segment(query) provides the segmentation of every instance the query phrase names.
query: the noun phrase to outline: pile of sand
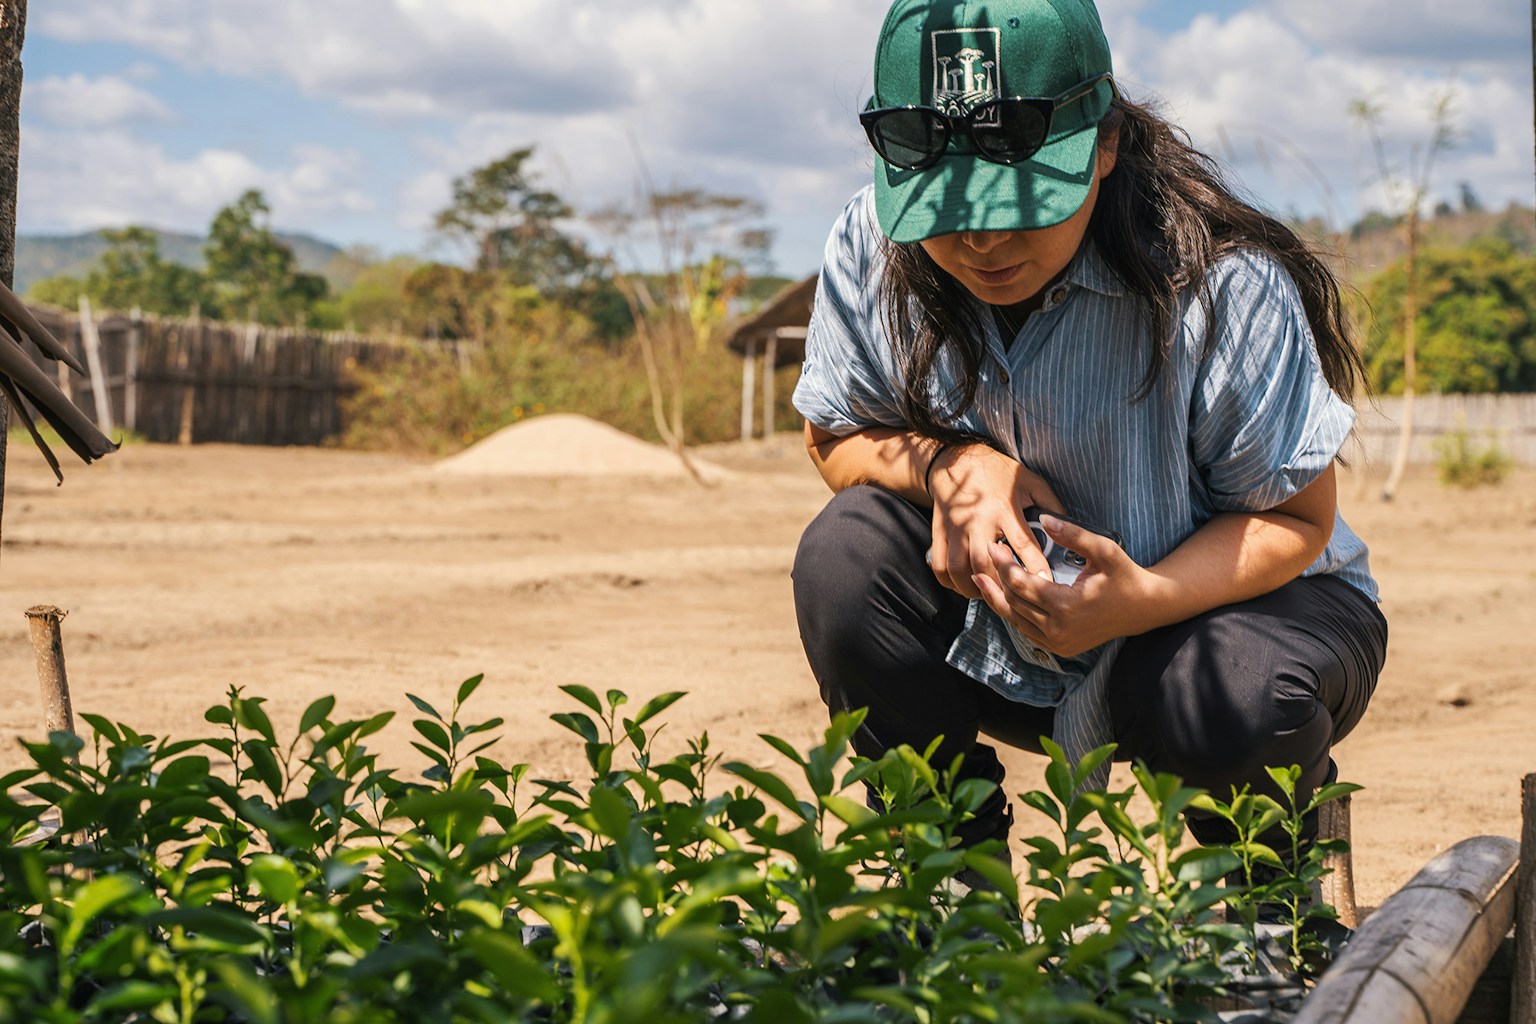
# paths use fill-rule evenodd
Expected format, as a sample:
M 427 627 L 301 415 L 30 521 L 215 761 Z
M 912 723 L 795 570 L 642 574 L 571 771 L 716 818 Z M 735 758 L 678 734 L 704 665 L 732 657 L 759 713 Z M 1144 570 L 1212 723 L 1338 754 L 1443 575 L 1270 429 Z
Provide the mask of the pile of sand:
M 661 446 L 647 443 L 604 423 L 576 414 L 551 414 L 525 420 L 502 429 L 458 453 L 439 461 L 434 468 L 441 472 L 470 475 L 687 477 L 687 472 L 677 456 Z M 730 475 L 724 468 L 693 458 L 694 465 L 706 479 L 719 479 Z

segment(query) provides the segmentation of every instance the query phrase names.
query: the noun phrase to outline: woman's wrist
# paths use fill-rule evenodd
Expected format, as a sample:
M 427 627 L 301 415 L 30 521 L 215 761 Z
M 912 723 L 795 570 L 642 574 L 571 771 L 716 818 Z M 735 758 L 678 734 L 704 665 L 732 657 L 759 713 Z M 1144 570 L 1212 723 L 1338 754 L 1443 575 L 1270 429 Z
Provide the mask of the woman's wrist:
M 931 501 L 933 497 L 932 485 L 934 472 L 942 458 L 957 446 L 952 443 L 946 443 L 940 442 L 929 456 L 923 479 L 923 491 Z

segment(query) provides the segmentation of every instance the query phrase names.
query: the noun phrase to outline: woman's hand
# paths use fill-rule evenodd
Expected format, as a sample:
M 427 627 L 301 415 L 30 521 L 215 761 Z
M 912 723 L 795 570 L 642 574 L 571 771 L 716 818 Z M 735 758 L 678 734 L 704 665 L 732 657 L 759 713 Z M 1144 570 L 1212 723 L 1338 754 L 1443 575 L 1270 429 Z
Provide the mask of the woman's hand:
M 1139 565 L 1113 540 L 1051 516 L 1041 516 L 1041 525 L 1056 544 L 1078 553 L 1087 560 L 1087 567 L 1071 586 L 1055 583 L 1048 572 L 1042 577 L 1016 564 L 1011 551 L 999 544 L 991 545 L 990 554 L 995 574 L 977 573 L 972 580 L 991 609 L 1039 646 L 1059 656 L 1074 656 L 1116 637 L 1135 635 L 1159 624 L 1147 611 L 1156 607 L 1158 576 Z
M 981 575 L 1000 587 L 1000 570 L 991 549 L 1003 539 L 1012 550 L 1007 561 L 1020 575 L 1037 574 L 1050 579 L 1048 564 L 1023 520 L 1023 509 L 1034 504 L 1056 512 L 1063 509 L 1046 481 L 1013 459 L 984 444 L 976 443 L 940 448 L 926 474 L 929 495 L 933 505 L 930 563 L 937 580 L 944 586 L 972 599 L 984 596 L 974 578 Z M 1023 568 L 1013 562 L 1013 552 L 1017 554 Z

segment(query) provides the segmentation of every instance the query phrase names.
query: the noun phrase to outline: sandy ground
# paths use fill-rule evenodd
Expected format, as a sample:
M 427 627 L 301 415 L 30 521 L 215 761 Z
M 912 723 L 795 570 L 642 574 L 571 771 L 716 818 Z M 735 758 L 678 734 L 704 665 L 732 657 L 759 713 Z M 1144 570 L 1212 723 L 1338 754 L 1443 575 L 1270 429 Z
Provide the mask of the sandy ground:
M 0 588 L 0 770 L 22 763 L 17 738 L 39 734 L 41 712 L 24 610 L 41 602 L 65 607 L 64 640 L 75 704 L 158 735 L 197 735 L 204 711 L 233 684 L 269 698 L 273 719 L 290 729 L 309 700 L 334 693 L 348 717 L 395 709 L 402 718 L 379 738 L 387 764 L 424 766 L 410 745 L 408 691 L 446 706 L 461 679 L 486 673 L 470 717 L 504 716 L 510 723 L 493 753 L 549 776 L 580 776 L 580 745 L 547 717 L 571 706 L 558 684 L 623 689 L 637 701 L 667 689 L 690 691 L 668 714 L 667 750 L 708 729 L 713 748 L 735 758 L 783 766 L 756 734 L 769 731 L 804 746 L 820 732 L 825 719 L 796 637 L 788 575 L 798 533 L 828 497 L 794 436 L 714 448 L 701 454 L 731 472 L 709 489 L 678 476 L 554 477 L 443 472 L 418 459 L 307 449 L 133 446 L 94 466 L 66 468 L 66 484 L 57 489 L 38 455 L 13 443 L 6 482 Z M 1377 904 L 1438 851 L 1471 834 L 1519 835 L 1519 779 L 1536 768 L 1536 471 L 1526 469 L 1500 488 L 1464 492 L 1442 489 L 1425 469 L 1410 477 L 1396 503 L 1382 504 L 1364 474 L 1345 478 L 1341 497 L 1352 524 L 1370 543 L 1393 631 L 1389 663 L 1366 722 L 1339 749 L 1343 777 L 1367 787 L 1355 800 L 1356 874 L 1362 903 Z M 1038 785 L 1040 760 L 1021 753 L 1008 758 L 1013 793 Z

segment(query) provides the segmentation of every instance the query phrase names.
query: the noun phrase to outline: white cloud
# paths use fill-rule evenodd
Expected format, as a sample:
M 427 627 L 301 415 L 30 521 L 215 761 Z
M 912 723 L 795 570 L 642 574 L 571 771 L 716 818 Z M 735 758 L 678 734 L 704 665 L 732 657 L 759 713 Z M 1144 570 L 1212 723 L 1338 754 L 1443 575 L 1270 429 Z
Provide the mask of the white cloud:
M 96 128 L 136 121 L 171 121 L 175 115 L 162 101 L 123 78 L 109 76 L 93 78 L 77 73 L 66 76 L 51 76 L 27 83 L 23 93 L 23 100 L 27 113 L 61 127 Z
M 1513 199 L 1531 202 L 1532 107 L 1529 87 L 1483 70 L 1464 72 L 1453 79 L 1436 65 L 1406 67 L 1396 58 L 1370 58 L 1344 48 L 1320 50 L 1290 21 L 1261 8 L 1221 18 L 1199 16 L 1183 31 L 1163 40 L 1138 40 L 1132 75 L 1167 100 L 1172 118 L 1189 130 L 1197 145 L 1230 162 L 1249 188 L 1273 208 L 1323 212 L 1331 204 L 1339 222 L 1351 221 L 1370 208 L 1390 208 L 1366 132 L 1350 112 L 1351 102 L 1367 98 L 1380 106 L 1380 135 L 1393 172 L 1406 174 L 1413 150 L 1422 151 L 1430 139 L 1430 107 L 1448 86 L 1454 90 L 1453 122 L 1463 138 L 1454 148 L 1438 155 L 1431 184 L 1433 195 L 1454 195 L 1458 181 L 1468 180 L 1485 199 L 1500 205 Z
M 887 0 L 863 0 L 833 5 L 817 0 L 749 4 L 680 0 L 518 0 L 329 0 L 321 5 L 302 0 L 54 0 L 33 15 L 38 30 L 66 40 L 123 42 L 195 71 L 288 79 L 305 92 L 384 119 L 432 118 L 453 125 L 450 146 L 434 154 L 417 153 L 419 169 L 396 198 L 397 219 L 420 226 L 445 200 L 448 179 L 515 146 L 537 144 L 542 164 L 568 179 L 570 200 L 586 208 L 629 193 L 637 170 L 631 137 L 662 184 L 675 183 L 760 196 L 778 217 L 813 200 L 823 232 L 849 194 L 867 177 L 868 163 L 854 117 L 867 88 L 869 60 Z M 814 200 L 785 183 L 825 179 L 829 161 L 836 171 Z M 812 255 L 801 254 L 788 268 L 798 272 Z
M 275 227 L 303 230 L 318 217 L 372 209 L 372 201 L 359 190 L 346 184 L 358 164 L 357 157 L 316 147 L 297 148 L 288 164 L 279 169 L 262 167 L 243 154 L 229 149 L 207 149 L 183 160 L 168 156 L 160 146 L 140 140 L 121 130 L 65 132 L 29 128 L 24 133 L 17 204 L 24 213 L 26 231 L 76 231 L 135 223 L 191 232 L 205 231 L 214 213 L 248 188 L 262 189 L 272 209 Z
M 780 268 L 799 273 L 819 258 L 821 237 L 848 195 L 868 178 L 870 158 L 854 117 L 869 88 L 869 62 L 888 0 L 780 0 L 772 4 L 691 0 L 164 0 L 53 0 L 33 12 L 34 31 L 78 42 L 115 42 L 195 72 L 215 88 L 221 75 L 291 83 L 306 95 L 351 109 L 374 132 L 394 130 L 403 141 L 391 195 L 372 199 L 405 232 L 428 241 L 431 215 L 447 201 L 452 178 L 517 146 L 535 145 L 546 182 L 580 209 L 591 209 L 632 194 L 638 147 L 659 186 L 686 185 L 761 197 L 781 235 Z M 1464 143 L 1443 156 L 1435 178 L 1448 194 L 1464 178 L 1492 205 L 1530 196 L 1529 30 L 1509 0 L 1466 0 L 1452 8 L 1433 7 L 1427 0 L 1256 0 L 1197 18 L 1172 36 L 1148 28 L 1151 0 L 1103 0 L 1104 18 L 1119 73 L 1132 93 L 1154 91 L 1206 149 L 1227 146 L 1242 178 L 1275 208 L 1320 209 L 1326 180 L 1341 219 L 1352 219 L 1376 199 L 1364 137 L 1347 112 L 1350 100 L 1372 95 L 1386 104 L 1382 130 L 1401 153 L 1423 135 L 1422 102 L 1456 67 Z M 252 169 L 277 210 L 367 213 L 361 164 L 331 153 L 321 160 L 298 153 L 292 170 Z M 89 203 L 121 189 L 115 184 L 93 189 L 83 176 L 74 179 Z
M 1386 58 L 1404 58 L 1441 65 L 1442 70 L 1529 58 L 1531 37 L 1526 5 L 1504 0 L 1458 0 L 1454 5 L 1435 0 L 1267 0 L 1270 14 L 1294 27 L 1312 43 L 1335 52 Z

